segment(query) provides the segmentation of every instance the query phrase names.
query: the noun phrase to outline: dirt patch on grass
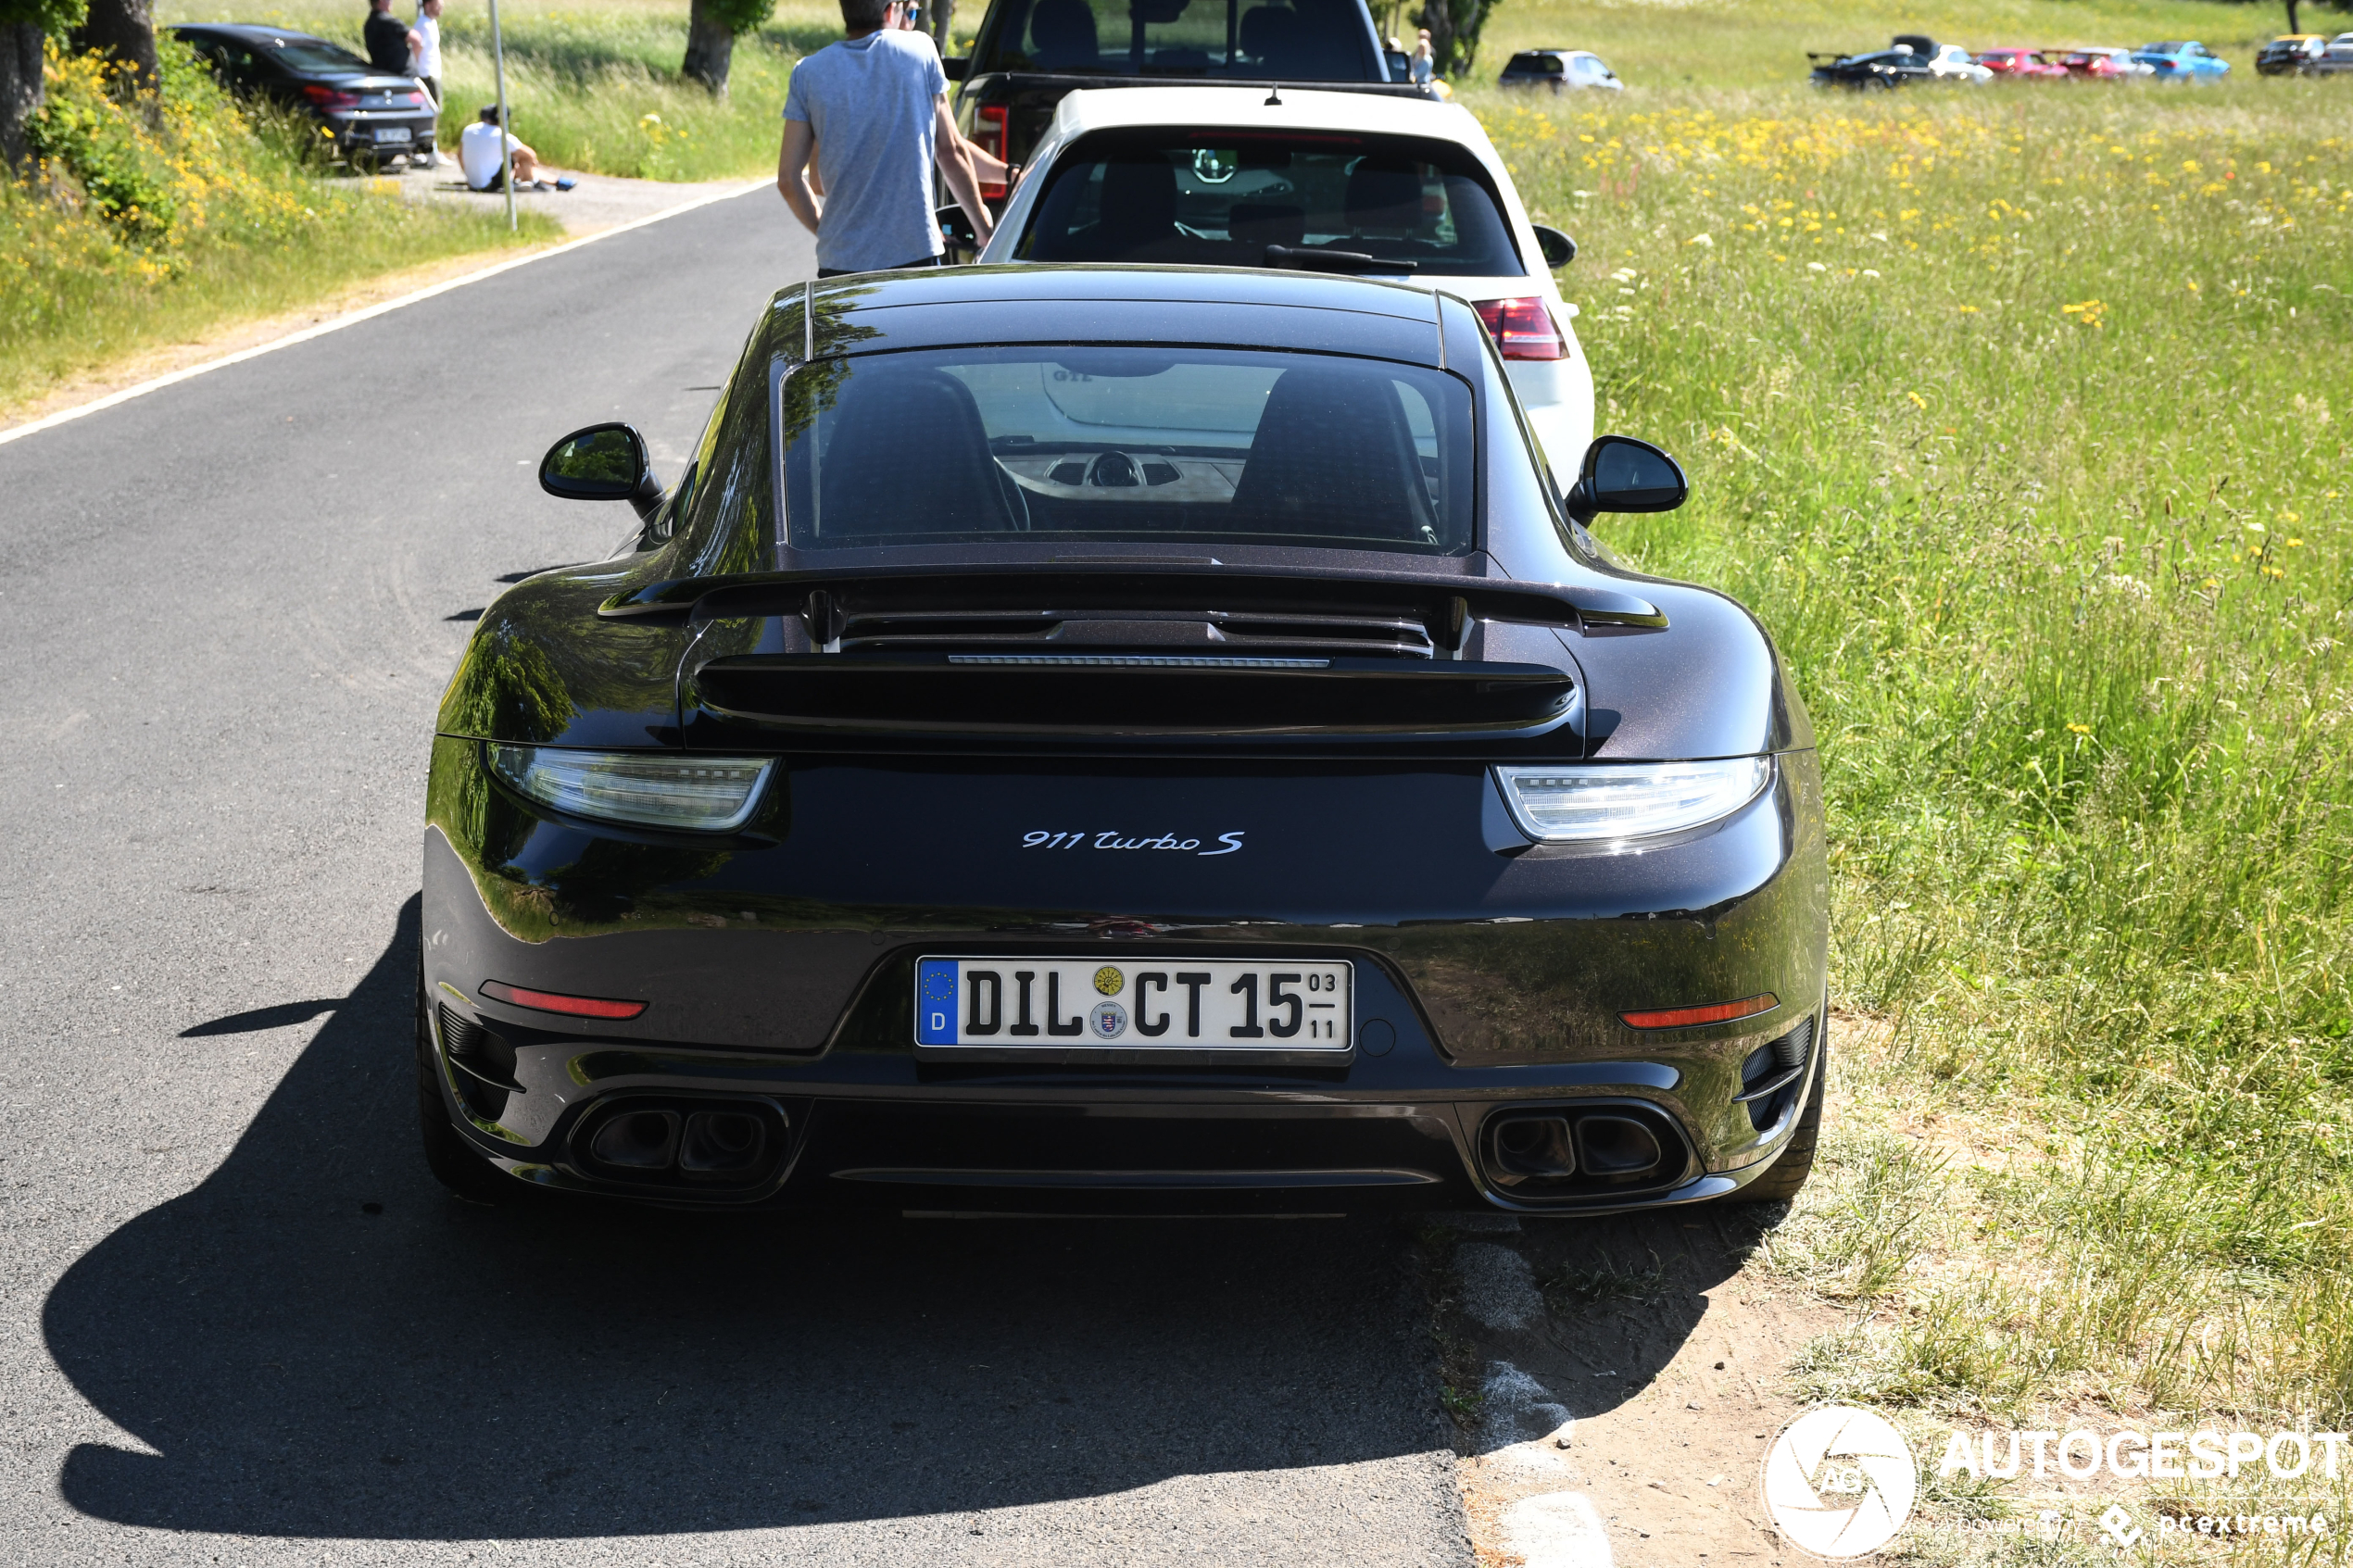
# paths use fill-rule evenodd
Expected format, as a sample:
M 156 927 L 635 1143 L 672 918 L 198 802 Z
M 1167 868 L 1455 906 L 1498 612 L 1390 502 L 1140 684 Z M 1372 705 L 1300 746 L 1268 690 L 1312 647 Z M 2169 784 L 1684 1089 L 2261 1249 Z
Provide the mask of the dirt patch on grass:
M 1541 1307 L 1518 1323 L 1468 1288 L 1448 1297 L 1441 1332 L 1457 1342 L 1456 1364 L 1479 1366 L 1481 1383 L 1459 1434 L 1459 1477 L 1480 1562 L 1780 1562 L 1786 1554 L 1757 1503 L 1756 1473 L 1771 1435 L 1800 1411 L 1783 1373 L 1800 1348 L 1841 1325 L 1841 1312 L 1769 1280 L 1757 1249 L 1764 1223 L 1780 1213 L 1772 1207 L 1705 1207 L 1587 1221 L 1508 1220 L 1469 1216 L 1450 1238 L 1453 1250 L 1504 1248 L 1524 1261 Z M 1566 1530 L 1606 1549 L 1565 1555 L 1536 1544 Z M 1505 1273 L 1479 1250 L 1474 1272 L 1489 1282 Z

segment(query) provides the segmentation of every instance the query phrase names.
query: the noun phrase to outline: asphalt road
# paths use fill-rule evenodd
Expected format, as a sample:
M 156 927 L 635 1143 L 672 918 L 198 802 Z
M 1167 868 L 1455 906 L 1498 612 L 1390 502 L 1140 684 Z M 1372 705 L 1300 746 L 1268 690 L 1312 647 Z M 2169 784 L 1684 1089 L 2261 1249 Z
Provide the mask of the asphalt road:
M 811 270 L 809 244 L 757 193 L 596 244 L 0 446 L 0 642 L 7 670 L 0 1029 L 0 1562 L 131 1562 L 1453 1563 L 1469 1557 L 1398 1227 L 1378 1222 L 808 1223 L 461 1206 L 434 1186 L 415 1153 L 409 1035 L 423 777 L 432 714 L 472 616 L 510 575 L 606 553 L 625 517 L 539 495 L 533 465 L 552 437 L 601 418 L 635 420 L 673 474 L 763 298 Z

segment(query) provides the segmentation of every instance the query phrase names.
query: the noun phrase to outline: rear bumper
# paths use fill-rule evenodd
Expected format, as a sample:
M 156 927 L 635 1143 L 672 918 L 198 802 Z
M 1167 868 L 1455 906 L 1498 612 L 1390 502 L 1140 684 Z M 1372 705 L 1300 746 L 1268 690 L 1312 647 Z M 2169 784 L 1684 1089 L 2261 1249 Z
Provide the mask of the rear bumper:
M 319 116 L 336 141 L 338 151 L 359 149 L 395 151 L 434 147 L 438 122 L 431 110 L 402 111 L 377 111 L 331 112 Z
M 1156 1083 L 1071 1073 L 952 1079 L 883 1089 L 823 1081 L 825 1075 L 711 1052 L 627 1051 L 572 1041 L 522 1050 L 499 1122 L 482 1119 L 479 1081 L 437 1053 L 446 1109 L 480 1152 L 516 1177 L 539 1186 L 675 1205 L 994 1212 L 1288 1213 L 1485 1207 L 1531 1213 L 1604 1213 L 1709 1200 L 1736 1192 L 1771 1167 L 1815 1086 L 1813 1081 L 1734 1166 L 1710 1171 L 1688 1141 L 1667 1149 L 1659 1168 L 1620 1187 L 1530 1199 L 1494 1181 L 1480 1155 L 1482 1124 L 1500 1110 L 1651 1111 L 1682 1127 L 1676 1075 L 1654 1063 L 1602 1064 L 1549 1085 L 1431 1085 L 1420 1092 L 1272 1083 L 1248 1087 L 1167 1073 Z M 749 1109 L 773 1118 L 774 1153 L 734 1183 L 712 1184 L 602 1168 L 592 1150 L 598 1127 L 635 1111 Z
M 1327 1210 L 1375 1205 L 1602 1210 L 1699 1200 L 1737 1189 L 1778 1155 L 1804 1096 L 1779 1102 L 1768 1125 L 1737 1102 L 1743 1061 L 1818 1015 L 1827 914 L 1814 756 L 1782 756 L 1774 787 L 1705 837 L 1638 855 L 1561 859 L 1503 842 L 1480 804 L 1484 769 L 1361 771 L 1342 781 L 1275 767 L 1192 778 L 950 775 L 864 764 L 803 767 L 746 836 L 724 848 L 623 840 L 535 812 L 486 778 L 474 742 L 437 741 L 424 873 L 424 963 L 439 1073 L 452 1119 L 484 1153 L 538 1184 L 685 1202 L 867 1204 L 918 1209 Z M 1107 962 L 1256 954 L 1347 959 L 1356 966 L 1356 1048 L 1327 1066 L 1204 1054 L 1120 1064 L 1081 1055 L 1050 1063 L 919 1059 L 912 1038 L 914 960 L 927 952 L 1101 953 Z M 1479 1164 L 1479 1128 L 1498 1109 L 1610 1104 L 1660 1119 L 1675 1146 L 1641 1182 L 1529 1202 L 1492 1182 Z M 781 1129 L 771 1163 L 734 1187 L 618 1181 L 582 1152 L 598 1119 L 631 1103 L 688 1114 L 702 1102 L 761 1105 Z M 1277 841 L 1230 861 L 1078 855 L 1052 862 L 989 850 L 1030 818 L 1077 821 L 1076 800 L 1114 784 L 1137 816 L 1257 812 L 1248 832 Z M 1726 1000 L 1767 992 L 1780 1004 L 1747 1020 L 1685 1030 L 1635 1031 L 1616 1016 L 1631 1008 Z M 512 1006 L 483 992 L 484 982 L 649 1003 L 637 1020 L 593 1023 Z M 443 1028 L 487 1030 L 496 1050 L 452 1061 Z M 885 842 L 880 823 L 925 820 L 927 843 Z M 1351 802 L 1389 834 L 1370 837 Z M 846 823 L 854 801 L 875 827 Z

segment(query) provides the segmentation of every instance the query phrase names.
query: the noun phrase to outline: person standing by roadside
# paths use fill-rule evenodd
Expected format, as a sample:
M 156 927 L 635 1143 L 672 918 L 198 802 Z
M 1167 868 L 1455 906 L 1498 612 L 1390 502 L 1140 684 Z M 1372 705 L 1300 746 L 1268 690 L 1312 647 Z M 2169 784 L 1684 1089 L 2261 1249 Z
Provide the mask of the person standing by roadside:
M 840 0 L 846 38 L 806 57 L 794 69 L 788 89 L 777 177 L 779 193 L 798 220 L 816 236 L 819 276 L 935 265 L 944 246 L 933 211 L 932 173 L 936 165 L 984 245 L 994 229 L 972 165 L 948 109 L 946 75 L 929 35 L 891 26 L 889 0 Z M 818 152 L 823 197 L 811 189 L 809 176 L 812 150 Z
M 391 14 L 392 0 L 371 0 L 370 13 L 363 27 L 363 39 L 371 66 L 379 72 L 408 75 L 409 61 L 419 43 L 418 35 Z
M 1413 83 L 1426 91 L 1430 88 L 1434 78 L 1434 51 L 1429 30 L 1424 29 L 1418 31 L 1416 46 L 1410 60 L 1410 74 Z
M 445 0 L 421 0 L 416 21 L 410 34 L 416 41 L 409 65 L 409 72 L 422 82 L 436 118 L 441 110 L 443 99 L 441 46 L 439 31 L 439 20 Z M 436 148 L 428 158 L 429 165 L 437 167 L 445 161 Z
M 958 132 L 958 138 L 985 193 L 988 185 L 1004 186 L 1010 197 L 1013 168 Z M 919 31 L 921 6 L 905 0 L 889 0 L 884 25 L 886 30 Z M 812 144 L 810 183 L 815 194 L 822 197 L 824 194 L 822 171 L 824 157 L 822 144 Z

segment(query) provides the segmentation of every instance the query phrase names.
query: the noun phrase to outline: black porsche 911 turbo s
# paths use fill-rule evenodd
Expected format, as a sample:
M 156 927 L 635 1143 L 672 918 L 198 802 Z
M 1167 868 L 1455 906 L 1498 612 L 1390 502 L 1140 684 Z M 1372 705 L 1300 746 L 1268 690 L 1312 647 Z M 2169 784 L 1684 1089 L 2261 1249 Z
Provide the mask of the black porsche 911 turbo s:
M 436 1175 L 475 1198 L 534 1185 L 686 1205 L 867 1204 L 911 1211 L 1330 1211 L 1381 1203 L 1572 1212 L 1793 1193 L 1811 1164 L 1825 1055 L 1826 875 L 1818 769 L 1808 721 L 1767 633 L 1722 594 L 1621 569 L 1586 529 L 1595 514 L 1679 506 L 1683 476 L 1655 447 L 1604 435 L 1565 495 L 1543 467 L 1478 316 L 1454 297 L 1353 278 L 1208 269 L 1021 267 L 862 276 L 786 290 L 761 313 L 684 475 L 665 495 L 629 426 L 590 426 L 550 449 L 540 480 L 556 495 L 633 501 L 643 532 L 623 555 L 526 579 L 484 612 L 441 708 L 429 782 L 418 1037 L 422 1137 Z

